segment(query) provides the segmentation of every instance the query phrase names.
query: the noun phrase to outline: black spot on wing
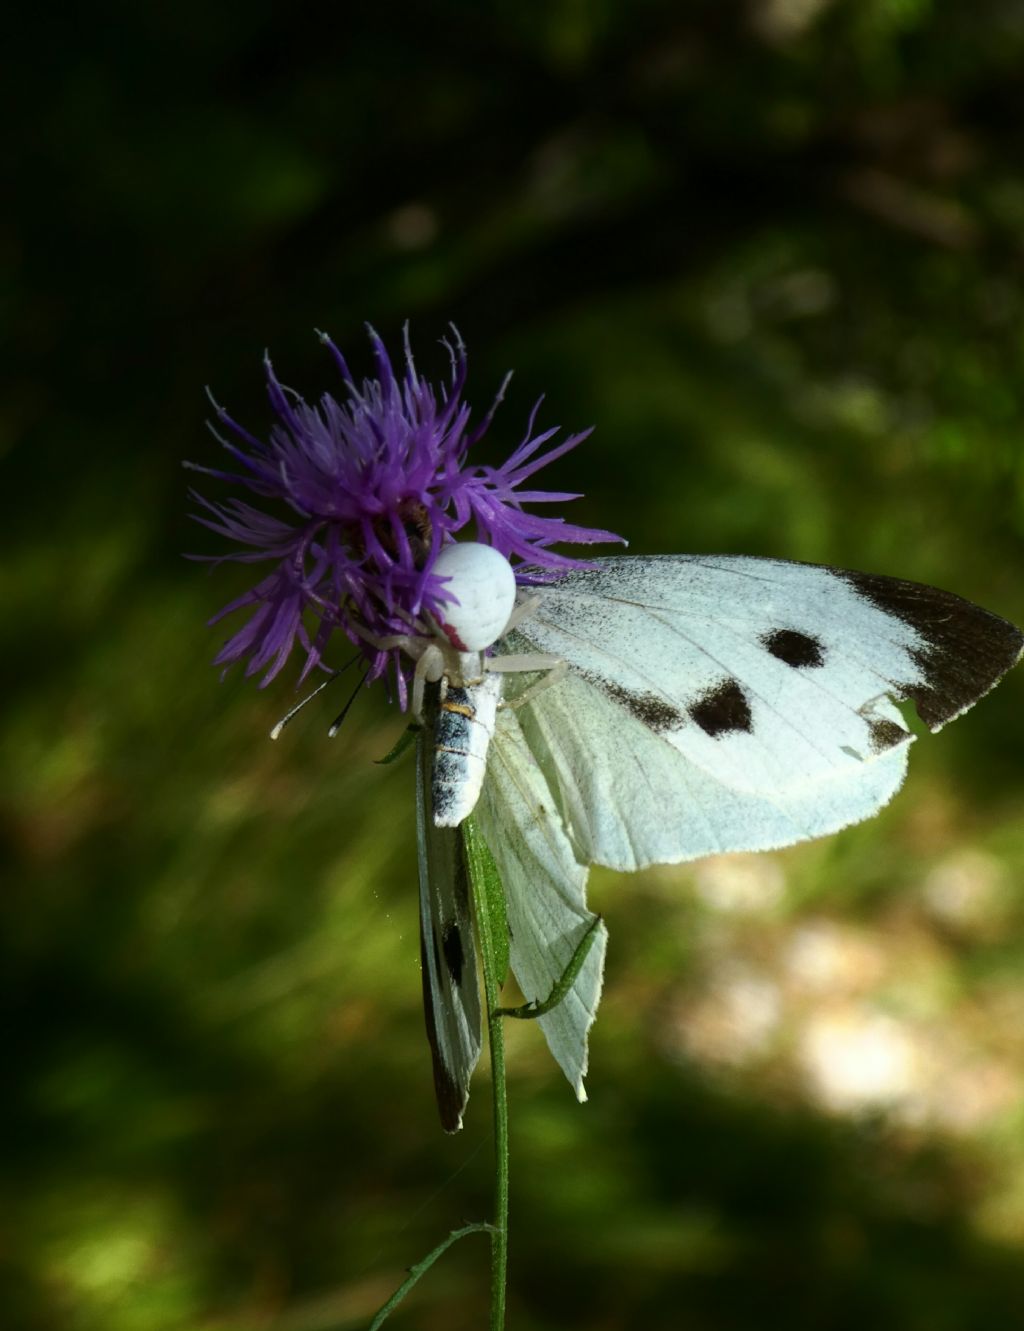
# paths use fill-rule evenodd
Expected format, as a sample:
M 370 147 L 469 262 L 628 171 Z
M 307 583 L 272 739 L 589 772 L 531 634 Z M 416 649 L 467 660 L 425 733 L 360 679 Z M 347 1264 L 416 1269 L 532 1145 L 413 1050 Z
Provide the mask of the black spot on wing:
M 920 584 L 878 575 L 836 571 L 861 597 L 917 632 L 923 642 L 909 652 L 921 675 L 921 680 L 898 686 L 897 697 L 914 701 L 921 720 L 933 731 L 956 717 L 991 689 L 1020 658 L 1024 647 L 1024 634 L 1011 623 L 954 594 Z
M 456 985 L 461 985 L 463 969 L 465 959 L 460 929 L 456 922 L 452 921 L 445 925 L 443 935 L 442 946 L 445 960 L 450 976 Z
M 602 679 L 597 682 L 606 696 L 623 707 L 648 728 L 657 733 L 678 728 L 685 721 L 683 714 L 660 696 L 651 692 L 635 692 L 608 680 Z
M 742 688 L 735 680 L 727 679 L 711 687 L 689 710 L 690 717 L 706 734 L 713 738 L 736 732 L 750 732 L 752 728 L 750 707 Z
M 794 668 L 813 668 L 823 666 L 825 657 L 822 644 L 815 638 L 793 629 L 777 629 L 762 636 L 761 643 L 773 657 Z
M 877 718 L 869 723 L 869 743 L 872 754 L 880 754 L 910 739 L 910 733 L 902 726 L 891 720 L 883 718 Z

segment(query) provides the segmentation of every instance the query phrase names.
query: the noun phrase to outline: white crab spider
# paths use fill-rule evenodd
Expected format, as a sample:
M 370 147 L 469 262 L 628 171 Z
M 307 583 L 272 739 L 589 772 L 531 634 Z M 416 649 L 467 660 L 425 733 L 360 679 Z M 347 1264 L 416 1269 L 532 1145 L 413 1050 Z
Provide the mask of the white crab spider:
M 452 599 L 446 602 L 443 621 L 428 617 L 424 632 L 377 637 L 358 627 L 356 631 L 377 650 L 399 649 L 415 661 L 411 697 L 411 712 L 422 723 L 425 684 L 440 683 L 442 704 L 450 688 L 470 688 L 482 684 L 487 673 L 523 673 L 546 672 L 543 678 L 521 692 L 514 701 L 517 706 L 560 679 L 567 668 L 561 657 L 543 653 L 510 654 L 488 657 L 485 651 L 535 610 L 539 600 L 528 595 L 519 600 L 514 573 L 507 559 L 492 547 L 471 541 L 447 545 L 436 558 L 432 571 L 446 580 L 445 591 Z

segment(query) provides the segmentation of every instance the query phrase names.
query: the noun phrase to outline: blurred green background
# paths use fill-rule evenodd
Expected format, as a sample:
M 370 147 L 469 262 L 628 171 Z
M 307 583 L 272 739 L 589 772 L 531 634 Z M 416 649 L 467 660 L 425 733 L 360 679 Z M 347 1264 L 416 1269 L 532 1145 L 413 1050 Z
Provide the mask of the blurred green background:
M 8 1331 L 331 1331 L 364 1326 L 410 1262 L 491 1204 L 486 1069 L 480 1070 L 464 1133 L 446 1139 L 437 1126 L 420 1005 L 410 767 L 374 768 L 402 726 L 381 696 L 367 694 L 333 744 L 326 702 L 271 745 L 267 729 L 292 702 L 293 670 L 264 692 L 208 665 L 223 635 L 203 622 L 245 583 L 237 568 L 206 573 L 180 556 L 218 543 L 186 520 L 184 458 L 214 462 L 203 385 L 257 433 L 269 425 L 259 358 L 269 345 L 282 378 L 311 398 L 339 384 L 312 330 L 325 327 L 365 372 L 364 318 L 393 340 L 408 317 L 422 370 L 446 369 L 436 341 L 454 319 L 471 348 L 470 398 L 484 408 L 506 367 L 518 373 L 481 456 L 502 457 L 544 391 L 543 424 L 599 428 L 549 479 L 587 494 L 573 516 L 629 535 L 634 551 L 741 551 L 837 563 L 939 583 L 1023 622 L 1024 6 L 1011 0 L 777 0 L 676 4 L 660 0 L 213 7 L 184 3 L 24 9 L 7 33 L 6 122 L 17 131 L 3 234 L 9 379 L 2 415 L 5 475 L 2 978 L 6 1001 L 0 1200 L 0 1324 Z M 605 997 L 591 1045 L 590 1103 L 579 1108 L 531 1025 L 512 1029 L 512 1327 L 939 1331 L 1008 1324 L 1024 1297 L 1024 671 L 966 718 L 914 752 L 907 789 L 876 822 L 786 853 L 592 879 L 612 934 Z M 393 1319 L 397 1328 L 478 1329 L 486 1320 L 487 1246 L 475 1237 L 455 1247 Z

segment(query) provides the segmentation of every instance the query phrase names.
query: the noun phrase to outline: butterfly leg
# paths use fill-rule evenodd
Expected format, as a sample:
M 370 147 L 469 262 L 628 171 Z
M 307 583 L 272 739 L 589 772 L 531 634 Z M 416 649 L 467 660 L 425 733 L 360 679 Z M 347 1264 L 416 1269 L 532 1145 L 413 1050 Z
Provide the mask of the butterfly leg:
M 485 669 L 490 672 L 503 673 L 520 673 L 545 672 L 541 677 L 517 695 L 499 703 L 499 707 L 519 707 L 541 692 L 555 684 L 565 676 L 568 666 L 566 660 L 553 655 L 541 653 L 513 654 L 485 659 Z

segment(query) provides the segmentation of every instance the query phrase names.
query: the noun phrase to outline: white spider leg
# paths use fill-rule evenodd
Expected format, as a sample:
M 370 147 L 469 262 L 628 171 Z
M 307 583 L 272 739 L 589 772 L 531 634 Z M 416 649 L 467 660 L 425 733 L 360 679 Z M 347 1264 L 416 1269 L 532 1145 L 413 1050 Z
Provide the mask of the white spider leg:
M 420 723 L 423 719 L 423 701 L 426 682 L 442 681 L 442 696 L 444 691 L 445 667 L 444 651 L 436 644 L 420 639 L 422 646 L 421 653 L 417 659 L 413 679 L 411 705 L 413 714 Z
M 466 653 L 460 652 L 451 666 L 449 672 L 453 681 L 459 686 L 463 687 L 482 683 L 484 674 L 487 669 L 487 658 L 480 652 L 472 652 Z
M 537 595 L 527 595 L 516 604 L 503 631 L 502 636 L 508 633 L 520 622 L 534 613 L 541 603 L 541 597 Z
M 529 673 L 550 670 L 567 664 L 562 657 L 547 653 L 531 652 L 530 653 L 510 654 L 506 653 L 484 659 L 485 671 L 499 673 Z
M 417 634 L 404 634 L 379 637 L 371 633 L 361 625 L 354 623 L 350 626 L 355 633 L 375 649 L 385 651 L 400 649 L 417 662 L 431 644 L 431 639 Z
M 544 671 L 544 675 L 513 698 L 503 699 L 498 704 L 499 708 L 510 707 L 517 708 L 562 679 L 567 674 L 568 664 L 563 658 L 544 653 L 509 654 L 485 660 L 485 669 L 490 672 L 501 673 L 528 673 Z

